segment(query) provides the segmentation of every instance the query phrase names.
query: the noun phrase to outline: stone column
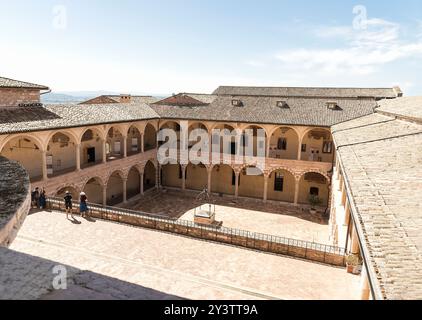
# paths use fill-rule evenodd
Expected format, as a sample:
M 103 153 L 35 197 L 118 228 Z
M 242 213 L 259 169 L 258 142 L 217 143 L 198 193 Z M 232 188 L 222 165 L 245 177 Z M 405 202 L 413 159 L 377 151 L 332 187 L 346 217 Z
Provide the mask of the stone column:
M 267 137 L 266 142 L 267 143 L 266 146 L 266 157 L 269 158 L 270 156 L 270 151 L 271 137 Z
M 235 197 L 237 198 L 239 195 L 239 180 L 240 172 L 235 172 Z
M 345 208 L 344 207 L 345 211 L 344 222 L 343 224 L 344 226 L 348 226 L 350 222 L 351 216 L 349 201 L 347 200 L 346 199 Z
M 81 144 L 77 144 L 76 147 L 76 170 L 79 171 L 81 170 Z
M 299 138 L 298 145 L 299 143 L 298 148 L 298 153 L 297 160 L 299 160 L 300 162 L 302 153 L 302 147 L 303 139 Z
M 140 176 L 140 194 L 143 195 L 144 195 L 144 173 L 141 173 Z
M 182 190 L 186 190 L 186 173 L 187 167 L 186 167 L 182 165 L 181 167 L 182 171 Z
M 145 151 L 144 144 L 145 146 L 144 141 L 144 134 L 141 134 L 141 152 L 144 153 Z
M 127 178 L 125 178 L 122 180 L 123 184 L 123 203 L 127 203 Z
M 122 137 L 123 141 L 123 158 L 126 158 L 127 156 L 127 136 L 124 136 Z
M 298 206 L 299 197 L 300 185 L 300 179 L 296 178 L 295 179 L 295 187 L 294 204 L 296 206 Z
M 105 163 L 107 162 L 107 158 L 106 145 L 106 140 L 102 140 L 102 162 Z
M 211 194 L 212 182 L 212 169 L 208 168 L 207 167 L 208 178 L 208 182 L 207 186 L 208 190 L 208 194 Z
M 46 151 L 42 151 L 42 172 L 43 180 L 48 180 L 47 165 L 47 161 L 46 156 L 47 158 L 47 153 Z
M 269 177 L 266 175 L 264 175 L 264 192 L 263 199 L 264 203 L 267 202 L 268 194 L 268 185 Z
M 352 228 L 351 245 L 351 251 L 350 249 L 351 254 L 359 254 L 360 250 L 359 243 L 358 235 L 357 232 L 356 227 L 354 224 Z
M 369 300 L 371 295 L 369 281 L 366 268 L 364 265 L 362 272 L 361 277 L 361 300 Z
M 103 186 L 102 191 L 103 202 L 103 206 L 106 207 L 107 205 L 107 187 L 105 186 Z

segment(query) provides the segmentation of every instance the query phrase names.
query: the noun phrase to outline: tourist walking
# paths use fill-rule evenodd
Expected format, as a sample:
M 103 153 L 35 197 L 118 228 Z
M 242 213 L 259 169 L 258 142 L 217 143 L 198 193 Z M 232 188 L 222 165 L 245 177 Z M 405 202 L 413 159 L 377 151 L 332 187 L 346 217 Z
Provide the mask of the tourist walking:
M 45 209 L 46 207 L 46 193 L 45 189 L 43 189 L 40 194 L 39 197 L 39 208 L 41 209 Z
M 88 201 L 86 194 L 83 192 L 81 192 L 80 197 L 80 213 L 82 217 L 88 216 L 88 212 L 87 199 Z
M 66 193 L 64 197 L 66 213 L 67 220 L 68 218 L 69 212 L 71 215 L 71 217 L 74 221 L 75 219 L 73 215 L 73 211 L 72 196 L 69 191 L 66 191 Z

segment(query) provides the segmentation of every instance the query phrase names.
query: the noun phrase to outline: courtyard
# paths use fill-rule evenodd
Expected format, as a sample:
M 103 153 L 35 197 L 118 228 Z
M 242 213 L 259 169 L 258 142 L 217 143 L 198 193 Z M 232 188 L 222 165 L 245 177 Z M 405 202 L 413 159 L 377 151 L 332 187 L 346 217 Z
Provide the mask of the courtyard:
M 129 202 L 124 207 L 144 212 L 157 214 L 167 217 L 193 221 L 195 209 L 205 204 L 211 203 L 215 205 L 216 216 L 216 220 L 223 222 L 224 227 L 239 229 L 254 232 L 261 233 L 324 244 L 330 244 L 329 237 L 328 217 L 322 213 L 311 214 L 307 208 L 297 207 L 291 205 L 278 202 L 270 202 L 264 203 L 260 200 L 251 199 L 213 196 L 209 199 L 197 199 L 198 193 L 188 191 L 184 192 L 176 190 L 169 189 L 159 192 L 150 193 L 143 197 Z
M 68 290 L 53 292 L 45 295 L 42 299 L 97 299 L 107 297 L 116 298 L 115 292 L 122 288 L 122 282 L 131 288 L 124 297 L 149 299 L 157 297 L 157 292 L 161 292 L 161 297 L 178 297 L 184 299 L 351 299 L 359 299 L 359 277 L 348 274 L 343 268 L 336 268 L 325 265 L 218 244 L 109 222 L 88 220 L 77 217 L 78 222 L 67 220 L 63 213 L 42 211 L 31 214 L 26 220 L 10 249 L 19 254 L 35 257 L 89 272 L 81 275 L 93 290 L 87 295 L 86 289 L 71 286 Z M 144 289 L 142 296 L 130 296 L 133 285 Z M 91 272 L 100 275 L 93 279 Z M 41 276 L 36 283 L 44 283 Z

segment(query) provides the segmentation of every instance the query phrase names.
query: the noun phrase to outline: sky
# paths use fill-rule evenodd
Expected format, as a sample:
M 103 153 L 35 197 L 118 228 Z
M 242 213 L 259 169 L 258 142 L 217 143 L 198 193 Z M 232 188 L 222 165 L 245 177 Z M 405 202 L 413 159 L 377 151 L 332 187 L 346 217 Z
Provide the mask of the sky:
M 309 0 L 158 0 L 154 1 L 110 0 L 0 0 L 0 76 L 48 85 L 54 92 L 73 91 L 107 91 L 119 93 L 164 94 L 183 92 L 210 93 L 220 85 L 373 87 L 388 87 L 399 85 L 407 96 L 422 95 L 422 0 L 389 1 Z

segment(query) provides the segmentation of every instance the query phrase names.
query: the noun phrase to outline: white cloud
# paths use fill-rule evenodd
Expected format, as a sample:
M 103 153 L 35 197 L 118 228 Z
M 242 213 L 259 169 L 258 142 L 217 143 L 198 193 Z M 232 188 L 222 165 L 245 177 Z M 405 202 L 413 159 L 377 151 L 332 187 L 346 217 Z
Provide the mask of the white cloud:
M 325 27 L 317 28 L 314 34 L 320 38 L 335 37 L 341 37 L 347 41 L 347 45 L 343 47 L 331 49 L 303 49 L 305 48 L 283 51 L 276 55 L 276 59 L 281 62 L 285 68 L 312 71 L 334 75 L 348 74 L 357 75 L 367 75 L 375 72 L 378 67 L 401 59 L 415 57 L 422 57 L 422 41 L 413 43 L 400 40 L 400 25 L 395 23 L 379 19 L 371 19 L 366 22 L 366 28 L 357 30 L 350 27 Z

